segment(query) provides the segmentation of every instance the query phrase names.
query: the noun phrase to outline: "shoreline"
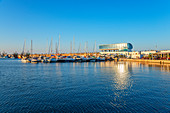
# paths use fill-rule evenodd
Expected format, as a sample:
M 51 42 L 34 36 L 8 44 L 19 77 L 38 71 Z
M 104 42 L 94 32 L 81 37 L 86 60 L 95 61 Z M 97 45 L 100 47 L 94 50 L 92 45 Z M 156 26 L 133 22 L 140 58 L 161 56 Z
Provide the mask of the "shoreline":
M 125 61 L 134 62 L 138 62 L 151 63 L 165 64 L 170 64 L 170 60 L 155 60 L 141 59 L 131 59 L 119 58 L 119 61 Z

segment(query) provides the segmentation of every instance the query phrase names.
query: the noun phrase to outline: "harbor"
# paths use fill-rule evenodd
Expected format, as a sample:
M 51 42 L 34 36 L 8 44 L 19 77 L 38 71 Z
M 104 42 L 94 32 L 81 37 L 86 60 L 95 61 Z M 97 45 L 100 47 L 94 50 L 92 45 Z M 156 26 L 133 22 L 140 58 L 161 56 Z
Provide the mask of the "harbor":
M 39 54 L 33 53 L 33 47 L 32 49 L 33 44 L 32 43 L 33 41 L 31 40 L 31 46 L 30 53 L 26 53 L 25 46 L 26 45 L 24 41 L 24 46 L 23 50 L 21 54 L 16 53 L 12 54 L 8 54 L 2 53 L 0 56 L 1 59 L 9 59 L 7 58 L 16 59 L 21 59 L 21 62 L 24 63 L 45 63 L 72 62 L 97 62 L 116 61 L 114 62 L 123 61 L 137 62 L 156 63 L 161 65 L 164 64 L 170 64 L 170 50 L 154 50 L 136 51 L 132 51 L 133 47 L 133 45 L 129 43 L 110 44 L 100 45 L 99 46 L 99 52 L 96 51 L 96 41 L 95 44 L 95 48 L 93 52 L 85 52 L 79 53 L 80 47 L 78 48 L 78 52 L 74 53 L 75 47 L 72 51 L 72 47 L 70 50 L 70 53 L 61 53 L 60 48 L 60 46 L 57 46 L 59 47 L 55 49 L 56 53 L 52 53 L 52 40 L 48 50 L 49 54 L 45 53 L 46 54 Z M 87 51 L 87 49 L 85 46 L 85 51 Z M 60 35 L 59 38 L 60 40 Z
M 170 26 L 170 0 L 79 0 L 0 0 L 0 113 L 170 113 Z
M 36 63 L 40 62 L 45 63 L 49 63 L 64 62 L 95 62 L 106 61 L 106 58 L 104 57 L 98 56 L 100 57 L 90 56 L 76 56 L 78 55 L 70 56 L 59 56 L 51 55 L 51 57 L 42 56 L 29 58 L 25 57 L 24 57 L 20 60 L 24 63 Z

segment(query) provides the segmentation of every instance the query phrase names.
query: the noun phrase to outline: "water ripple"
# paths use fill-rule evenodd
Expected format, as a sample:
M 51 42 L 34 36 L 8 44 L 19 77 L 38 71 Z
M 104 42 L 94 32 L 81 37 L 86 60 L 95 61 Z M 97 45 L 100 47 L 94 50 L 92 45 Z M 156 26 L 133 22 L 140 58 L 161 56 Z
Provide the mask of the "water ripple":
M 167 70 L 164 74 L 165 69 L 161 67 L 156 67 L 149 65 L 140 64 L 136 63 L 120 62 L 114 63 L 116 62 L 78 63 L 69 63 L 37 64 L 24 64 L 16 60 L 12 61 L 8 60 L 1 60 L 0 63 L 0 112 L 68 112 L 102 112 L 100 113 L 111 112 L 170 112 L 170 99 L 169 101 L 170 95 L 170 81 L 170 74 Z M 166 69 L 170 68 L 166 66 Z

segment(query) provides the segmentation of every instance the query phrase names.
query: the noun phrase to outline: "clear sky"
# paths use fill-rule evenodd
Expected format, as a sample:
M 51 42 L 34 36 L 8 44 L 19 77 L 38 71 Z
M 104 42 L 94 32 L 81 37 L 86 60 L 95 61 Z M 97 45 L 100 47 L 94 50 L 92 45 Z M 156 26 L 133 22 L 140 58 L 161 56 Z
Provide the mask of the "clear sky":
M 96 39 L 97 45 L 102 44 L 120 43 L 129 42 L 133 44 L 135 50 L 155 49 L 156 45 L 158 49 L 170 49 L 170 0 L 0 0 L 0 52 L 5 51 L 11 53 L 17 51 L 19 54 L 23 48 L 24 40 L 26 40 L 26 49 L 29 50 L 31 40 L 33 40 L 33 46 L 34 52 L 38 53 L 42 52 L 46 52 L 47 48 L 47 41 L 49 44 L 52 36 L 53 38 L 53 47 L 58 40 L 59 33 L 61 36 L 61 52 L 70 52 L 70 42 L 73 41 L 73 36 L 75 36 L 75 46 L 77 51 L 80 42 L 81 44 L 81 51 L 83 51 L 86 41 L 88 41 L 88 50 L 92 51 Z

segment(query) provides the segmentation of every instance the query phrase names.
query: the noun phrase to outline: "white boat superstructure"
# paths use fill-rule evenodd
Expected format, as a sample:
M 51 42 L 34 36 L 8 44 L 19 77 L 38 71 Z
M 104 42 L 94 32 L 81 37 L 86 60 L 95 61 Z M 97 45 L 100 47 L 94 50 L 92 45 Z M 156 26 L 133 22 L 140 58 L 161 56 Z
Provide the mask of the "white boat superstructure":
M 40 61 L 43 63 L 50 63 L 48 61 L 49 57 L 45 57 Z
M 22 58 L 21 61 L 23 63 L 27 63 L 27 59 L 26 58 Z
M 77 62 L 82 62 L 82 58 L 80 56 L 77 56 L 73 57 Z
M 63 59 L 67 62 L 75 62 L 77 60 L 71 57 L 72 56 L 67 56 L 67 57 Z
M 86 57 L 83 56 L 82 58 L 82 62 L 90 62 L 90 61 L 92 58 L 88 56 Z
M 22 63 L 29 63 L 31 60 L 28 58 L 27 57 L 23 57 L 21 60 Z
M 36 63 L 41 62 L 41 58 L 37 57 L 33 57 L 31 60 L 31 63 Z
M 93 56 L 92 58 L 91 56 L 90 62 L 96 62 L 97 60 L 95 56 Z
M 50 63 L 54 63 L 57 62 L 57 59 L 55 58 L 50 58 L 46 60 Z
M 99 57 L 98 56 L 97 61 L 105 61 L 106 60 L 105 57 Z

